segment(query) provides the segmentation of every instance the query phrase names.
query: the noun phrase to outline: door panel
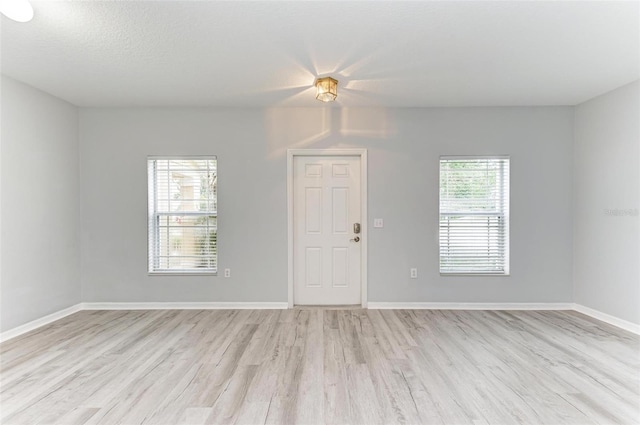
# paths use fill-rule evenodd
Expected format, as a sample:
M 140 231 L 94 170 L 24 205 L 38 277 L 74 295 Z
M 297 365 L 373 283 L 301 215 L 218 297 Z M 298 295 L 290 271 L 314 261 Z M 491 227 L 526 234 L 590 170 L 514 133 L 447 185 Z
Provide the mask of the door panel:
M 322 193 L 322 187 L 306 187 L 305 190 L 305 226 L 307 234 L 322 234 L 322 216 L 323 212 Z
M 332 210 L 333 218 L 332 216 L 333 233 L 334 235 L 339 234 L 345 234 L 348 232 L 349 224 L 349 188 L 337 187 L 332 187 Z
M 332 283 L 333 287 L 344 287 L 348 286 L 349 280 L 349 274 L 348 249 L 343 247 L 333 247 L 332 272 L 333 270 Z
M 306 287 L 321 287 L 322 277 L 322 247 L 306 247 L 305 266 L 306 271 L 305 280 Z
M 294 198 L 293 202 L 294 232 L 294 304 L 303 305 L 324 305 L 361 304 L 361 240 L 357 242 L 353 240 L 358 235 L 354 234 L 354 223 L 361 223 L 360 168 L 360 157 L 296 156 L 294 160 Z

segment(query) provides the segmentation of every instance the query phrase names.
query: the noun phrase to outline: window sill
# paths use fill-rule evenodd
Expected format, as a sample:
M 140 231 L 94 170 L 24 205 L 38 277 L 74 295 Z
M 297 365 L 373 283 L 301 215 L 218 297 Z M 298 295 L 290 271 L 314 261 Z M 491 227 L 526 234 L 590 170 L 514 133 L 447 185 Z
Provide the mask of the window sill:
M 218 275 L 217 271 L 190 272 L 184 271 L 175 272 L 167 271 L 158 271 L 154 272 L 147 272 L 148 276 L 216 276 Z
M 440 273 L 440 276 L 445 277 L 484 277 L 482 276 L 491 277 L 510 277 L 510 274 L 506 273 L 451 273 Z

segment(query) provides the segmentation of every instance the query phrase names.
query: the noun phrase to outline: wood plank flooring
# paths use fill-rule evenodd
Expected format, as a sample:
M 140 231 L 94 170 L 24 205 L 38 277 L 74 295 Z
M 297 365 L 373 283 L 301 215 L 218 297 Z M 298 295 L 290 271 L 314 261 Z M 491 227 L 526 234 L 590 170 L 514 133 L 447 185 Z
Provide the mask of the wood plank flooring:
M 640 424 L 640 337 L 574 312 L 385 310 L 299 308 L 290 310 L 175 310 L 153 311 L 83 311 L 0 345 L 0 423 L 5 424 L 397 424 Z

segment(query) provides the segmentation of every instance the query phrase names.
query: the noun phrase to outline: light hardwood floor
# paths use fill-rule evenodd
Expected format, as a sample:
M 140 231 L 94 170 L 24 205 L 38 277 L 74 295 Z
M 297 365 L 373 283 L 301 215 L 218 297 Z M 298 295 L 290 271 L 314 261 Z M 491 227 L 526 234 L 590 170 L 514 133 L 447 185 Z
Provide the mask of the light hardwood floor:
M 573 312 L 380 310 L 303 308 L 290 310 L 233 310 L 83 311 L 0 345 L 0 423 L 5 424 L 357 424 L 512 424 L 547 424 L 638 423 L 640 419 L 640 337 Z

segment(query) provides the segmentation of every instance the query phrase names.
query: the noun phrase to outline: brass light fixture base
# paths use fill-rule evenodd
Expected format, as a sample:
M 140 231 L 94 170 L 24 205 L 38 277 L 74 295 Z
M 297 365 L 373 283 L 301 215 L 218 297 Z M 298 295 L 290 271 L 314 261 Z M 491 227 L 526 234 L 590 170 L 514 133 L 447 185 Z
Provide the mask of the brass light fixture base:
M 338 81 L 330 77 L 317 78 L 315 85 L 317 89 L 317 94 L 315 98 L 323 102 L 328 102 L 335 101 L 337 94 L 337 89 Z

